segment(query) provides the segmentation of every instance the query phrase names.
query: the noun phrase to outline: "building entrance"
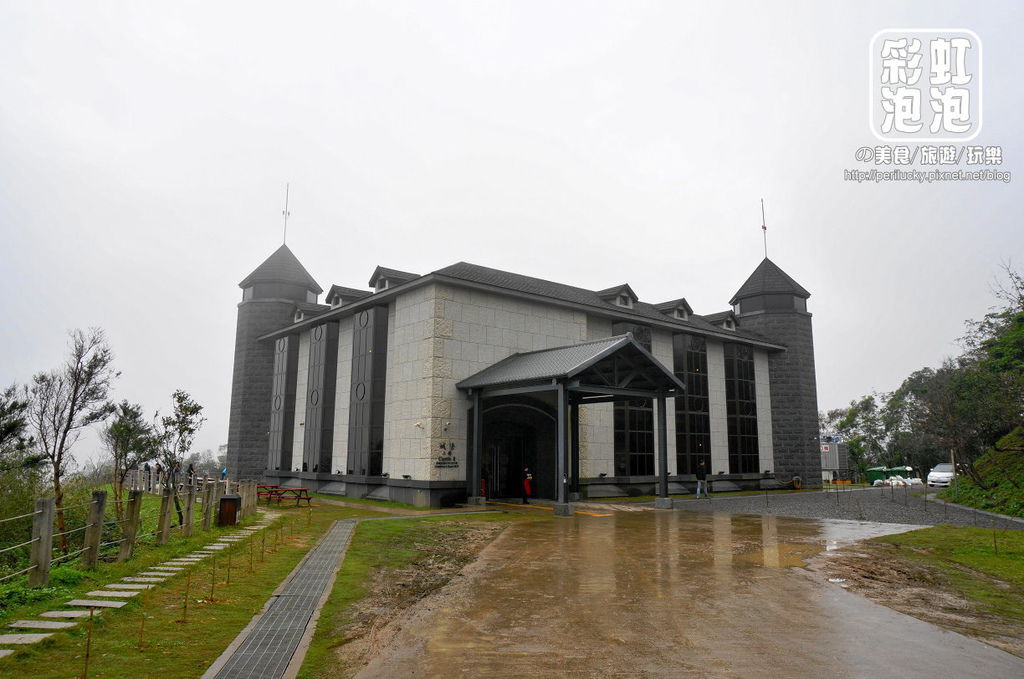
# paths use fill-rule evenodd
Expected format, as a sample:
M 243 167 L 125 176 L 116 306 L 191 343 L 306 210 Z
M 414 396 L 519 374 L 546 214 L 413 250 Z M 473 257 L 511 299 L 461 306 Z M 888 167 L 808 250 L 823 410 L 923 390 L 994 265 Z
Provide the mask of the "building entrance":
M 520 497 L 522 492 L 521 479 L 523 467 L 527 465 L 526 461 L 527 437 L 526 432 L 516 431 L 517 427 L 507 427 L 508 431 L 487 439 L 485 448 L 484 477 L 487 483 L 487 496 L 492 497 L 504 497 L 509 498 Z

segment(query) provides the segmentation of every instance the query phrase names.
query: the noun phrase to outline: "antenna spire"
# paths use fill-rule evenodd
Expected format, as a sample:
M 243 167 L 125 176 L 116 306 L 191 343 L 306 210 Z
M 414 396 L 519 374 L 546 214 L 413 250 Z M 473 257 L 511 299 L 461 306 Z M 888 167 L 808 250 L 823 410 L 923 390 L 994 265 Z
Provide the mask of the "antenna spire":
M 286 243 L 287 233 L 287 227 L 288 217 L 290 216 L 290 212 L 288 208 L 289 202 L 289 194 L 290 184 L 286 183 L 286 197 L 284 211 L 283 209 L 282 213 L 284 220 L 283 243 L 287 244 Z
M 761 197 L 762 223 L 761 227 L 763 232 L 764 246 L 764 255 L 767 260 L 767 231 L 765 215 L 764 203 L 764 199 Z

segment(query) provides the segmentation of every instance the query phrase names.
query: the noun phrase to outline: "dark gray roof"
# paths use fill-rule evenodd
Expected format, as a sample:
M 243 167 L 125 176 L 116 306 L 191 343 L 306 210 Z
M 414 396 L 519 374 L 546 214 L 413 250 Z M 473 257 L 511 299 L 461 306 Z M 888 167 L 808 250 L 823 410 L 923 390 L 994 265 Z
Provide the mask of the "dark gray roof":
M 403 282 L 419 278 L 419 274 L 404 272 L 380 266 L 377 266 L 373 273 L 369 282 L 369 287 L 375 287 L 380 278 L 396 282 Z
M 622 284 L 613 287 L 598 291 L 595 294 L 602 299 L 608 301 L 615 301 L 620 295 L 625 294 L 635 303 L 639 298 L 628 284 Z
M 680 298 L 678 299 L 651 305 L 656 309 L 662 313 L 669 314 L 679 308 L 685 309 L 687 314 L 691 314 L 693 313 L 692 309 L 685 298 Z
M 807 299 L 811 294 L 801 286 L 773 262 L 767 258 L 765 258 L 731 299 L 729 303 L 734 304 L 739 300 L 753 296 L 765 294 L 790 294 Z
M 358 300 L 372 295 L 373 291 L 352 288 L 336 285 L 332 285 L 328 292 L 326 299 L 328 302 L 335 297 L 339 297 L 344 300 Z
M 597 292 L 563 284 L 463 262 L 460 262 L 433 272 L 438 275 L 577 304 L 586 305 L 623 318 L 633 318 L 638 322 L 655 320 L 661 323 L 669 323 L 678 327 L 681 332 L 688 330 L 721 335 L 722 329 L 710 323 L 700 316 L 692 315 L 685 321 L 673 318 L 660 311 L 652 304 L 640 301 L 635 302 L 631 310 L 603 300 Z M 756 334 L 736 332 L 731 334 L 761 342 L 768 341 Z
M 731 318 L 736 321 L 735 313 L 731 310 L 728 310 L 703 316 L 703 319 L 712 324 L 716 325 L 727 318 Z
M 318 294 L 322 293 L 322 289 L 286 245 L 282 245 L 240 283 L 239 287 L 245 288 L 257 283 L 286 283 L 304 285 L 308 289 Z
M 674 388 L 681 391 L 685 388 L 674 375 L 633 339 L 632 335 L 626 334 L 555 348 L 514 354 L 456 384 L 459 389 L 483 388 L 489 386 L 534 383 L 542 383 L 553 379 L 574 378 L 603 359 L 623 350 L 641 354 L 651 366 L 656 367 L 664 380 Z
M 305 318 L 311 318 L 331 310 L 331 306 L 323 304 L 299 302 L 294 305 L 295 307 L 303 312 Z

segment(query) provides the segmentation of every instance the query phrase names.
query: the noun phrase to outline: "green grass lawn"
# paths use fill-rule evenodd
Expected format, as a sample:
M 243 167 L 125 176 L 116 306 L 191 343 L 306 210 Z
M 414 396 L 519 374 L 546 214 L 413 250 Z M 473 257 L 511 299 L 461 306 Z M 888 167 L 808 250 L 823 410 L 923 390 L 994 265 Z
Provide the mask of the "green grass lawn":
M 312 497 L 346 503 L 365 505 L 370 508 L 375 507 L 383 507 L 419 511 L 430 511 L 436 508 L 426 507 L 421 507 L 392 501 L 388 501 L 365 498 L 358 498 L 318 493 L 311 493 Z
M 898 546 L 902 556 L 937 568 L 954 588 L 989 612 L 1024 625 L 1024 531 L 1015 530 L 995 531 L 988 529 L 968 527 L 938 526 L 877 538 L 877 542 Z
M 323 506 L 312 510 L 284 508 L 270 529 L 219 553 L 216 560 L 216 579 L 212 557 L 191 568 L 191 583 L 185 571 L 128 602 L 122 609 L 104 611 L 94 622 L 89 676 L 122 679 L 150 676 L 162 679 L 198 678 L 263 606 L 273 591 L 336 519 L 380 515 L 368 510 Z M 23 649 L 2 661 L 4 675 L 62 679 L 82 673 L 88 625 L 80 623 L 77 627 L 59 631 L 51 638 Z M 5 619 L 20 619 L 59 605 L 70 598 L 185 553 L 233 528 L 203 533 L 192 539 L 173 538 L 168 546 L 147 550 L 128 563 L 104 564 L 80 582 L 49 601 L 34 602 L 6 611 Z M 188 588 L 188 621 L 181 622 Z M 231 582 L 227 584 L 228 551 L 232 565 Z M 253 549 L 253 568 L 250 572 L 250 544 Z M 210 599 L 211 582 L 215 593 Z

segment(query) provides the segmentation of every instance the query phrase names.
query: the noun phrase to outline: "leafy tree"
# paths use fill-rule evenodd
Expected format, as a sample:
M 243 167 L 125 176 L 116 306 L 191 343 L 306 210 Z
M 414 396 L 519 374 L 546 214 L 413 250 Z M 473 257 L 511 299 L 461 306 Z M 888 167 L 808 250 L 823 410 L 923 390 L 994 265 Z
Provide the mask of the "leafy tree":
M 158 454 L 157 441 L 153 426 L 148 422 L 143 414 L 142 406 L 124 400 L 115 407 L 113 419 L 108 422 L 101 431 L 101 439 L 109 452 L 112 461 L 113 493 L 118 519 L 124 519 L 124 481 L 130 470 L 139 468 L 143 464 L 156 458 Z
M 87 331 L 75 330 L 70 333 L 69 352 L 64 365 L 54 370 L 35 374 L 25 393 L 29 402 L 28 419 L 35 436 L 39 450 L 49 462 L 55 501 L 57 532 L 62 533 L 66 530 L 63 506 L 64 498 L 63 479 L 72 461 L 71 452 L 83 429 L 106 418 L 114 408 L 107 400 L 112 381 L 120 374 L 113 369 L 113 354 L 101 329 L 91 328 Z M 60 543 L 62 549 L 66 554 L 68 546 L 67 536 L 62 534 Z
M 187 392 L 179 389 L 172 394 L 172 414 L 161 417 L 158 412 L 154 426 L 157 448 L 169 475 L 176 485 L 180 478 L 175 478 L 175 472 L 181 473 L 183 464 L 188 455 L 195 437 L 206 418 L 202 416 L 203 407 L 193 400 Z M 183 516 L 176 491 L 174 500 L 179 519 L 179 524 L 183 523 Z

